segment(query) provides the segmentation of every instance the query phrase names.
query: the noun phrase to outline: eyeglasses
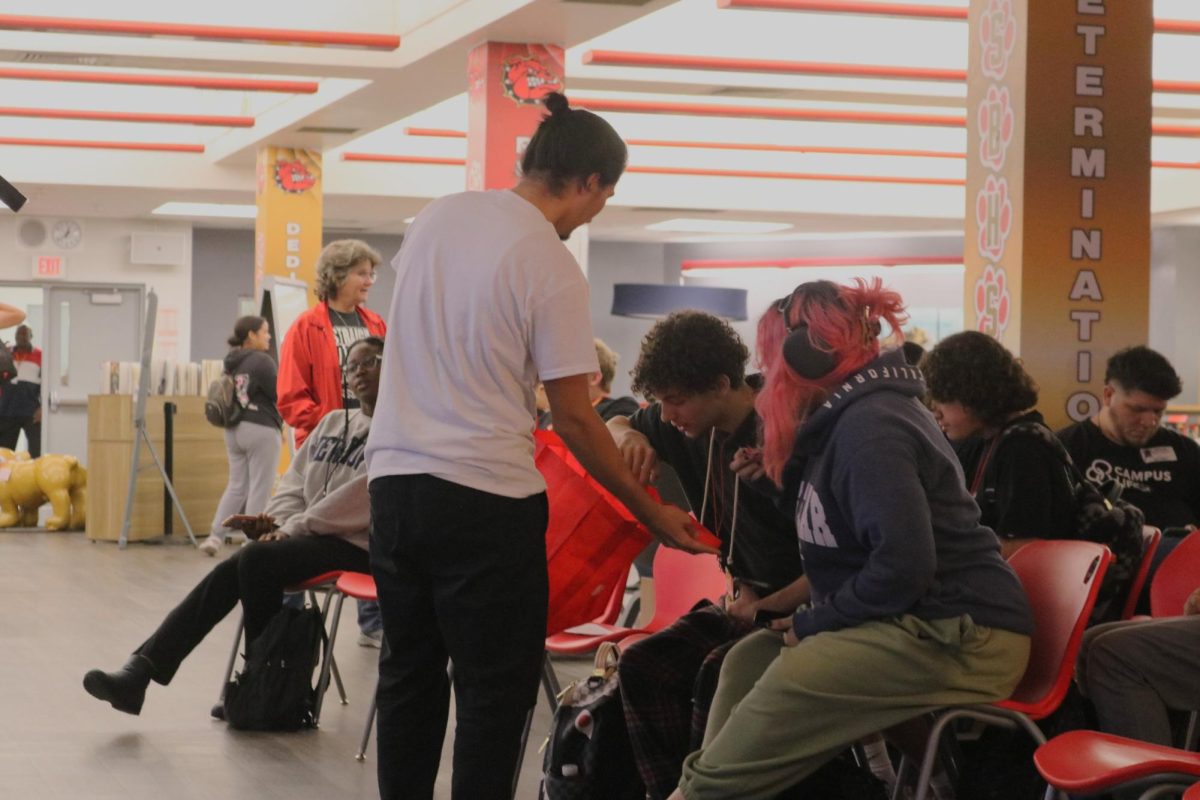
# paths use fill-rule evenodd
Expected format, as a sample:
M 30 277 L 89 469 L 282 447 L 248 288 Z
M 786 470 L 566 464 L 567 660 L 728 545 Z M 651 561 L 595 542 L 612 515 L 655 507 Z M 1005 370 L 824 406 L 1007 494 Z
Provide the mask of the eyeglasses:
M 382 355 L 376 354 L 367 357 L 360 361 L 347 361 L 344 366 L 344 371 L 346 375 L 351 375 L 361 370 L 367 370 L 379 367 L 382 362 Z

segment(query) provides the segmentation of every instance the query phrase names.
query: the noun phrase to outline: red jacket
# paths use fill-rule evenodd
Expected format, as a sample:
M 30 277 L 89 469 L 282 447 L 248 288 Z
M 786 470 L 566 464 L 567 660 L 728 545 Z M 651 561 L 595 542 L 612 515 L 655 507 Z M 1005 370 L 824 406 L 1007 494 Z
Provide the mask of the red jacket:
M 297 448 L 328 412 L 342 408 L 342 384 L 340 364 L 327 306 L 322 302 L 299 316 L 285 335 L 282 346 L 277 383 L 277 406 L 284 420 L 294 429 Z M 381 316 L 359 305 L 357 311 L 368 330 L 369 335 L 384 337 L 386 326 Z

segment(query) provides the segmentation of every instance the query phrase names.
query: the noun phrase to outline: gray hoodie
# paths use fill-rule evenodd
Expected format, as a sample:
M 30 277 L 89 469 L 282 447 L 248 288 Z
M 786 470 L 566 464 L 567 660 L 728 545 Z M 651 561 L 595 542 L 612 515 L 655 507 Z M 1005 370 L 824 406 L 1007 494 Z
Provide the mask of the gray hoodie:
M 925 387 L 919 371 L 905 363 L 899 350 L 883 354 L 832 391 L 828 401 L 809 416 L 799 430 L 792 457 L 784 471 L 785 498 L 796 498 L 795 519 L 805 571 L 813 586 L 813 607 L 795 614 L 793 624 L 798 637 L 906 614 L 930 621 L 969 614 L 977 624 L 1025 634 L 1032 633 L 1032 613 L 1016 575 L 1001 557 L 998 539 L 991 530 L 979 524 L 979 510 L 966 488 L 959 462 L 929 411 L 918 400 Z
M 366 470 L 363 451 L 372 419 L 358 409 L 352 411 L 336 410 L 328 413 L 307 438 L 279 483 L 265 513 L 274 517 L 282 532 L 289 536 L 320 535 L 339 536 L 364 549 L 369 548 L 370 512 Z

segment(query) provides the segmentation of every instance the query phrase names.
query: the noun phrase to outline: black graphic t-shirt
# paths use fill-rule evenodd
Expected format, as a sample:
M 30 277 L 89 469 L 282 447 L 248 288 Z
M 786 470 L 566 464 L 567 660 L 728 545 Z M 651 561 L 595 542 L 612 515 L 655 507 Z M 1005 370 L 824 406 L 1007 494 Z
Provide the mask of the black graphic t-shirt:
M 345 313 L 339 312 L 330 307 L 329 314 L 333 327 L 333 332 L 338 354 L 339 365 L 345 366 L 350 348 L 357 342 L 367 337 L 370 333 L 356 311 Z M 353 409 L 359 408 L 359 401 L 347 390 L 344 400 L 346 408 Z
M 1108 439 L 1094 422 L 1089 420 L 1067 427 L 1057 433 L 1077 466 L 1089 480 L 1099 485 L 1118 483 L 1122 488 L 1121 497 L 1141 509 L 1145 514 L 1147 524 L 1162 528 L 1200 524 L 1200 444 L 1170 429 L 1162 428 L 1142 447 L 1119 445 Z

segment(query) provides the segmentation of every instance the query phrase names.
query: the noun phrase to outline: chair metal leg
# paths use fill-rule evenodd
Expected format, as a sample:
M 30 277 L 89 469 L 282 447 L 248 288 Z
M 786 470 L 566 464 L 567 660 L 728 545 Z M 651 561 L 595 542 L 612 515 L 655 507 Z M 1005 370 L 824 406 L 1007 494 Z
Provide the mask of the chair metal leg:
M 1183 746 L 1183 749 L 1194 753 L 1200 746 L 1200 711 L 1192 711 L 1189 718 L 1189 722 Z
M 345 596 L 339 592 L 334 606 L 333 617 L 328 636 L 328 652 L 331 657 L 323 660 L 321 674 L 317 689 L 313 712 L 313 723 L 314 727 L 318 726 L 324 697 L 329 685 L 332 667 L 332 654 L 336 640 L 338 628 Z
M 365 761 L 366 757 L 365 753 L 369 743 L 374 724 L 376 720 L 377 704 L 376 693 L 373 692 L 365 726 L 359 749 L 355 757 L 360 762 Z M 378 681 L 376 687 L 376 692 L 378 691 Z
M 561 691 L 561 687 L 558 680 L 550 658 L 549 652 L 545 652 L 544 657 L 542 675 L 542 685 L 545 692 L 548 704 L 552 713 L 557 710 L 558 704 L 558 697 Z
M 529 736 L 531 731 L 532 721 L 536 705 L 528 710 L 522 734 L 513 777 L 512 790 L 512 799 L 516 800 L 518 785 Z
M 348 705 L 348 699 L 332 647 L 329 648 L 328 657 L 331 661 L 332 676 L 338 692 L 341 705 Z M 320 609 L 323 623 L 327 624 L 333 592 L 332 586 L 325 589 L 325 598 L 323 602 L 318 601 L 315 590 L 309 589 L 309 596 L 313 606 Z
M 244 631 L 244 614 L 240 617 L 231 652 L 227 661 L 226 667 L 219 691 L 218 703 L 223 702 L 228 682 L 232 679 L 235 664 Z

